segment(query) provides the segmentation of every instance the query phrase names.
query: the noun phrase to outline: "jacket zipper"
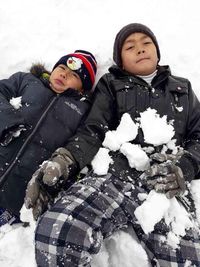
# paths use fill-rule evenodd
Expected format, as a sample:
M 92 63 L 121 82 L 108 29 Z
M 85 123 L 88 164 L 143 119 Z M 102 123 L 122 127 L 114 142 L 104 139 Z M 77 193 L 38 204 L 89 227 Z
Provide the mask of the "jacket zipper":
M 21 154 L 37 130 L 40 124 L 48 112 L 51 107 L 57 99 L 59 97 L 58 93 L 57 96 L 53 98 L 49 104 L 48 105 L 46 109 L 43 113 L 36 125 L 34 129 L 30 135 L 29 135 L 24 143 L 18 152 L 15 158 L 3 175 L 0 178 L 0 187 L 3 184 L 4 180 L 4 179 L 9 173 L 18 160 Z

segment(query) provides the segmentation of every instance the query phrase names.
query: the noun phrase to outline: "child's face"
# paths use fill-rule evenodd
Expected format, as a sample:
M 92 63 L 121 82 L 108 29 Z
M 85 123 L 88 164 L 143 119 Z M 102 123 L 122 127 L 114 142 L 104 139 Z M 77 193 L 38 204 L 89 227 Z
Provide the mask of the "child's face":
M 75 89 L 81 92 L 82 92 L 82 82 L 78 74 L 71 70 L 66 66 L 62 64 L 60 64 L 54 69 L 50 76 L 50 85 L 53 91 L 54 91 L 57 93 L 62 93 L 68 89 L 71 88 Z
M 125 41 L 122 47 L 121 57 L 122 59 L 122 65 L 125 70 L 135 75 L 148 75 L 152 73 L 156 70 L 158 61 L 158 59 L 156 47 L 150 37 L 143 33 L 134 33 L 130 35 L 129 35 Z

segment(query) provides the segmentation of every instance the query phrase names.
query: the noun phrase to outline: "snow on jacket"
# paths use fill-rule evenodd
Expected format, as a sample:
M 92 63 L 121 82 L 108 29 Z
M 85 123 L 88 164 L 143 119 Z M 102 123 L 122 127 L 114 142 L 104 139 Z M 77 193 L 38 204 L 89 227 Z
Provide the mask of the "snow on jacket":
M 48 79 L 42 78 L 45 71 L 44 66 L 36 66 L 32 68 L 30 73 L 17 72 L 8 79 L 0 80 L 0 142 L 3 137 L 12 127 L 20 125 L 25 125 L 26 131 L 21 132 L 20 136 L 14 139 L 6 146 L 0 146 L 0 207 L 7 208 L 13 212 L 18 213 L 23 203 L 26 186 L 32 175 L 43 161 L 48 159 L 57 148 L 65 145 L 68 139 L 75 134 L 77 128 L 81 123 L 87 112 L 90 106 L 90 102 L 87 97 L 82 97 L 75 89 L 69 89 L 61 94 L 56 94 L 49 86 Z M 18 110 L 10 104 L 10 98 L 15 98 L 21 96 L 21 106 Z
M 183 171 L 185 178 L 190 181 L 196 177 L 199 171 L 200 165 L 200 104 L 191 87 L 190 82 L 186 79 L 179 77 L 172 76 L 168 66 L 159 66 L 158 71 L 152 82 L 152 86 L 148 85 L 145 81 L 139 78 L 121 70 L 117 66 L 113 66 L 108 70 L 111 72 L 106 74 L 101 78 L 96 87 L 93 105 L 92 109 L 85 122 L 84 127 L 78 130 L 77 135 L 70 141 L 66 147 L 72 153 L 81 169 L 87 164 L 89 164 L 101 146 L 105 136 L 106 131 L 111 130 L 115 130 L 119 124 L 121 118 L 124 113 L 129 113 L 134 121 L 139 117 L 140 112 L 144 112 L 149 107 L 156 110 L 162 116 L 167 115 L 168 121 L 173 120 L 173 124 L 175 132 L 173 139 L 176 138 L 176 145 L 179 145 L 189 152 L 183 155 L 179 162 L 179 164 Z M 136 178 L 140 174 L 135 169 L 131 169 L 125 156 L 118 152 L 114 152 L 112 155 L 114 162 L 111 166 L 109 171 L 114 174 L 124 179 L 129 176 Z M 140 130 L 134 142 L 146 147 L 142 133 Z

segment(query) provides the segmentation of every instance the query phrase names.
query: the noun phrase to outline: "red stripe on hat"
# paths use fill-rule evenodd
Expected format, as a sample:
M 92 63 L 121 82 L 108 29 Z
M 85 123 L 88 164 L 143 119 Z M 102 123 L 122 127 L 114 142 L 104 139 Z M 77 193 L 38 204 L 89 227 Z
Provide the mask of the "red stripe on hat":
M 94 84 L 95 78 L 95 73 L 93 69 L 93 66 L 92 65 L 84 55 L 85 54 L 78 53 L 74 53 L 69 56 L 74 56 L 82 60 L 84 64 L 85 64 L 88 71 L 89 72 L 92 83 Z M 90 55 L 86 55 L 85 53 L 86 56 L 90 56 L 90 57 L 93 61 L 95 64 L 96 66 L 96 64 Z

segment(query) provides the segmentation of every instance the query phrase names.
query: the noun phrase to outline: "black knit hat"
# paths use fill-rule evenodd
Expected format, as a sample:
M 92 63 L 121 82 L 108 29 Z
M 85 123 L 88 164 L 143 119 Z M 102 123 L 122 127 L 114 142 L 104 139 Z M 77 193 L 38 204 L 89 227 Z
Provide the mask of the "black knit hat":
M 160 52 L 157 40 L 153 32 L 146 26 L 142 24 L 138 23 L 132 23 L 127 25 L 120 30 L 116 36 L 114 44 L 113 53 L 113 59 L 118 66 L 121 67 L 122 67 L 121 54 L 122 47 L 124 42 L 128 36 L 134 33 L 138 32 L 143 33 L 150 37 L 155 45 L 157 50 L 158 61 L 159 59 L 160 61 Z
M 76 50 L 75 52 L 70 54 L 66 55 L 59 59 L 59 61 L 54 65 L 53 70 L 59 65 L 62 64 L 66 65 L 69 69 L 77 73 L 79 76 L 82 82 L 84 91 L 90 91 L 94 85 L 97 68 L 97 63 L 95 57 L 90 52 L 83 50 Z

